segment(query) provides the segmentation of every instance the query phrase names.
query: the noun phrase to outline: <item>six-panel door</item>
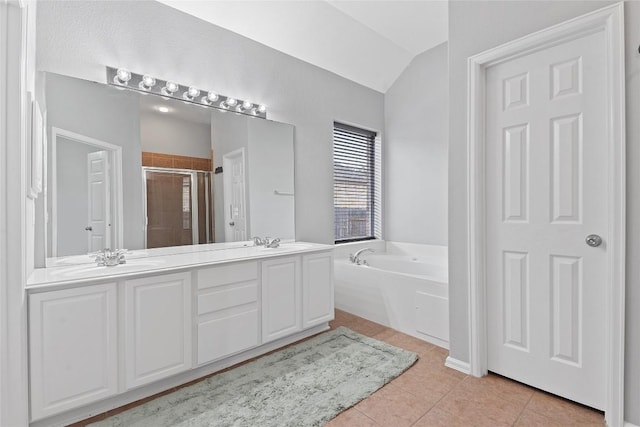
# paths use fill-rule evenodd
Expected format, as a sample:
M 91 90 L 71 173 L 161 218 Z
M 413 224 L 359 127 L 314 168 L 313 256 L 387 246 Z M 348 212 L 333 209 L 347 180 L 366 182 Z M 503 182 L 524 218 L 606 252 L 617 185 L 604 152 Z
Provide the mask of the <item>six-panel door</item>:
M 29 295 L 31 420 L 36 420 L 117 394 L 118 365 L 116 287 L 115 282 L 78 288 L 38 293 Z
M 491 371 L 592 407 L 603 410 L 606 399 L 606 319 L 604 305 L 607 283 L 608 181 L 607 106 L 605 33 L 588 34 L 493 65 L 487 71 L 486 150 L 486 250 L 488 367 Z M 599 247 L 588 246 L 584 238 L 591 234 L 601 234 L 606 242 Z
M 169 376 L 190 369 L 191 365 L 191 338 L 192 334 L 191 321 L 191 288 L 190 273 L 174 274 L 129 280 L 124 283 L 125 291 L 125 367 L 126 389 L 137 387 Z

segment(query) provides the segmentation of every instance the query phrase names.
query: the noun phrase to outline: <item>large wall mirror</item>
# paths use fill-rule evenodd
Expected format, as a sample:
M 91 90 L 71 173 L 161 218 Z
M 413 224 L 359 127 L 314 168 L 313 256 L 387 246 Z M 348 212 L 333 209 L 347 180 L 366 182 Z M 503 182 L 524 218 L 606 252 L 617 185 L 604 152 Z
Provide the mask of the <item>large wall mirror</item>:
M 45 243 L 47 259 L 84 254 L 104 248 L 142 249 L 250 240 L 253 235 L 294 239 L 294 159 L 293 126 L 199 106 L 189 103 L 50 73 L 43 73 L 40 82 L 44 96 L 48 139 Z

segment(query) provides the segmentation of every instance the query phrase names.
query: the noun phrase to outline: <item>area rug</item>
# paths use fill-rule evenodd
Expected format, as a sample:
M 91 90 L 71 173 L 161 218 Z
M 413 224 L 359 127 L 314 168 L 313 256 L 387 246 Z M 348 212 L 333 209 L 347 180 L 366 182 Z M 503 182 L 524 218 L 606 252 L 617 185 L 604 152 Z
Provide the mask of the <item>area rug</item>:
M 341 327 L 336 329 L 179 390 L 91 425 L 96 426 L 202 427 L 207 426 L 279 426 L 322 426 L 342 411 L 362 400 L 409 368 L 418 359 L 417 355 L 354 332 L 347 328 Z

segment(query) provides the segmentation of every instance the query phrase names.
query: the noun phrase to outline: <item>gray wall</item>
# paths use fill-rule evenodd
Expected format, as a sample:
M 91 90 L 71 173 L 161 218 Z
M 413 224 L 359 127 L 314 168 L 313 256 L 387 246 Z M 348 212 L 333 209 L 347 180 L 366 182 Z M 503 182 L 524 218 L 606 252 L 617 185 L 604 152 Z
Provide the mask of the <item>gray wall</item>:
M 169 154 L 192 157 L 209 158 L 211 147 L 211 133 L 210 124 L 188 122 L 181 118 L 176 118 L 170 114 L 140 112 L 140 135 L 142 151 Z
M 385 95 L 384 173 L 385 239 L 392 241 L 442 245 L 447 245 L 447 199 L 448 95 L 448 44 L 444 43 L 417 56 L 395 82 Z
M 467 93 L 467 58 L 490 48 L 613 3 L 605 1 L 449 1 L 449 109 L 450 113 L 449 132 L 450 137 L 449 156 L 449 218 L 450 352 L 452 357 L 468 362 L 468 339 L 467 222 L 467 169 L 466 129 Z M 640 115 L 640 56 L 637 51 L 640 34 L 640 3 L 625 2 L 625 21 L 627 92 L 627 248 L 626 325 L 625 419 L 636 424 L 640 424 L 640 359 L 640 337 L 635 326 L 640 324 L 640 264 L 637 260 L 640 256 L 640 242 L 637 236 L 640 231 L 640 173 L 637 166 L 640 161 L 640 148 L 637 143 L 640 138 L 640 129 L 637 119 Z
M 250 211 L 250 231 L 252 236 L 294 239 L 294 196 L 288 195 L 275 195 L 274 190 L 290 193 L 294 192 L 294 172 L 293 127 L 286 124 L 249 119 L 248 124 L 248 159 Z
M 258 43 L 155 2 L 82 1 L 39 2 L 37 14 L 37 69 L 103 82 L 106 65 L 127 67 L 133 71 L 144 72 L 225 94 L 267 104 L 269 119 L 290 123 L 295 126 L 296 239 L 325 243 L 333 243 L 332 128 L 333 120 L 360 125 L 366 128 L 382 130 L 384 125 L 383 95 L 324 70 L 276 51 Z

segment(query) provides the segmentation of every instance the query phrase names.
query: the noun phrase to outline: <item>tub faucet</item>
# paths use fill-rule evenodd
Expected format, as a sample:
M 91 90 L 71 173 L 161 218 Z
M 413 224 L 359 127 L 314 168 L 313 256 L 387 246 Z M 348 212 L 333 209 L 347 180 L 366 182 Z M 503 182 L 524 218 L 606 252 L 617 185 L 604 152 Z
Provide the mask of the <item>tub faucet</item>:
M 370 248 L 364 248 L 359 250 L 354 254 L 350 254 L 349 258 L 351 262 L 357 265 L 368 265 L 366 260 L 361 260 L 360 257 L 363 253 L 368 252 L 373 253 L 376 251 Z

